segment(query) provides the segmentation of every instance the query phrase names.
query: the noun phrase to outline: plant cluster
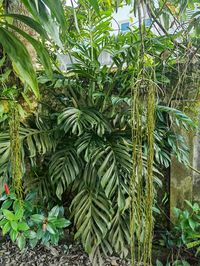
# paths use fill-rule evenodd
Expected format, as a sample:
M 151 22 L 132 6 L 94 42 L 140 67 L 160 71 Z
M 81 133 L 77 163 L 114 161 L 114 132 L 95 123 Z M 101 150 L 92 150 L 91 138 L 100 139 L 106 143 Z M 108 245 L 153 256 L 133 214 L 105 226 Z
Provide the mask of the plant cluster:
M 16 242 L 18 246 L 21 250 L 25 248 L 26 244 L 28 244 L 33 248 L 39 243 L 46 245 L 52 244 L 53 245 L 57 245 L 59 240 L 63 235 L 63 229 L 70 225 L 70 221 L 64 218 L 64 211 L 63 207 L 55 206 L 49 210 L 48 206 L 45 210 L 44 206 L 39 206 L 39 204 L 33 204 L 35 197 L 34 193 L 29 193 L 23 201 L 18 200 L 13 190 L 10 190 L 7 184 L 5 184 L 5 191 L 4 195 L 0 199 L 1 203 L 0 214 L 0 227 L 4 236 L 8 234 L 12 242 Z
M 185 204 L 185 209 L 174 208 L 175 221 L 171 226 L 171 230 L 163 233 L 162 236 L 162 240 L 160 240 L 160 244 L 166 246 L 170 250 L 169 259 L 170 261 L 174 257 L 180 262 L 182 257 L 190 255 L 189 257 L 196 257 L 196 261 L 199 260 L 200 240 L 199 241 L 200 236 L 199 232 L 200 226 L 200 207 L 198 203 L 193 203 L 189 201 L 185 200 L 186 206 Z M 188 265 L 187 263 L 182 265 Z

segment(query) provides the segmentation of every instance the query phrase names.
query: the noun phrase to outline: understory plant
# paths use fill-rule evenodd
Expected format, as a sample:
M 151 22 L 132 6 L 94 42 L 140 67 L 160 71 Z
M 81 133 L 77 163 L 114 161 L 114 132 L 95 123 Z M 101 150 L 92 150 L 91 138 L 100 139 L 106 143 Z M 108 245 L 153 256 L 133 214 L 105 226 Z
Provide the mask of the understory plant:
M 196 255 L 199 255 L 200 247 L 200 207 L 198 203 L 197 202 L 193 203 L 189 201 L 185 200 L 186 206 L 187 208 L 184 210 L 177 208 L 174 209 L 175 217 L 175 225 L 173 229 L 176 234 L 177 238 L 177 244 L 180 246 L 184 246 L 188 248 L 188 249 L 192 249 L 196 251 Z
M 174 221 L 171 225 L 171 231 L 165 231 L 162 235 L 162 240 L 160 240 L 160 244 L 166 246 L 170 250 L 169 255 L 169 262 L 172 258 L 176 258 L 177 261 L 181 261 L 182 258 L 188 259 L 194 261 L 194 262 L 199 260 L 200 242 L 200 207 L 198 203 L 193 203 L 189 201 L 185 200 L 185 209 L 174 208 Z M 187 263 L 182 265 L 188 265 Z
M 5 192 L 0 199 L 1 204 L 0 211 L 0 227 L 4 236 L 8 234 L 13 243 L 17 243 L 18 247 L 22 250 L 29 244 L 33 249 L 38 243 L 45 245 L 57 245 L 61 237 L 63 237 L 63 229 L 70 225 L 70 221 L 64 218 L 64 211 L 63 207 L 55 206 L 49 210 L 49 206 L 47 206 L 47 209 L 35 202 L 35 193 L 29 193 L 23 201 L 16 198 L 14 191 L 9 189 L 7 184 L 5 184 Z
M 178 260 L 176 260 L 172 262 L 168 262 L 165 264 L 164 264 L 158 260 L 156 262 L 156 266 L 190 266 L 190 265 L 186 260 L 182 259 Z

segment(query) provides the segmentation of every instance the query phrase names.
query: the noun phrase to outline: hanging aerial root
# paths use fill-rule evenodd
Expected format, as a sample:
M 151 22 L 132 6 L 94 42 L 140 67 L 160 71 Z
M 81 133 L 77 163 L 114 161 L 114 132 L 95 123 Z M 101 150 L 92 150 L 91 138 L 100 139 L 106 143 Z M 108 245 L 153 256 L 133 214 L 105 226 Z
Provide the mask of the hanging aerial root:
M 152 211 L 154 200 L 153 177 L 153 172 L 154 150 L 154 139 L 155 117 L 155 88 L 153 84 L 150 84 L 148 89 L 147 102 L 147 112 L 146 116 L 147 120 L 147 142 L 148 146 L 147 153 L 147 165 L 146 184 L 145 195 L 146 193 L 145 206 L 145 211 L 144 215 L 145 219 L 145 230 L 144 237 L 145 235 L 144 244 L 144 265 L 152 265 L 152 251 L 153 229 L 153 216 Z
M 143 105 L 141 102 L 140 93 L 140 89 L 139 84 L 133 88 L 132 95 L 133 93 L 132 112 L 132 129 L 133 151 L 133 170 L 132 175 L 130 181 L 130 190 L 131 204 L 130 217 L 131 247 L 131 251 L 132 265 L 135 265 L 135 261 L 140 260 L 142 248 L 140 238 L 143 229 L 142 228 L 143 210 L 142 212 L 143 207 L 142 176 L 143 163 L 142 154 L 142 115 Z
M 19 131 L 20 127 L 20 117 L 18 107 L 16 102 L 12 101 L 10 104 L 10 119 L 9 123 L 10 135 L 10 147 L 11 163 L 11 167 L 12 181 L 15 192 L 18 199 L 22 200 L 23 195 L 22 182 L 21 162 L 20 135 Z
M 140 95 L 140 88 L 139 86 L 133 89 L 132 94 L 133 98 L 132 113 L 132 128 L 133 150 L 133 170 L 130 182 L 130 186 L 131 208 L 130 213 L 131 257 L 131 266 L 137 266 L 136 262 L 143 265 L 152 265 L 151 259 L 152 253 L 153 223 L 152 209 L 154 200 L 153 177 L 154 142 L 155 112 L 155 89 L 154 85 L 150 84 L 148 89 L 147 100 Z M 146 174 L 144 174 L 144 164 L 142 152 L 143 150 L 143 146 L 142 137 L 143 139 L 142 118 L 145 114 L 146 120 L 146 135 L 148 152 L 147 153 L 147 167 Z

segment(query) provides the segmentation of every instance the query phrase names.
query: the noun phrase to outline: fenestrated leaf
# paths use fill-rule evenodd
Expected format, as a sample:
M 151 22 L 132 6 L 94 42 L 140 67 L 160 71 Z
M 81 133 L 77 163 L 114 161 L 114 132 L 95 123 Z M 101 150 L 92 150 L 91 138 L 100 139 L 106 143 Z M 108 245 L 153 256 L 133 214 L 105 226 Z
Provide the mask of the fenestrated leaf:
M 92 157 L 93 164 L 98 168 L 98 175 L 101 179 L 101 184 L 106 194 L 109 198 L 115 193 L 119 195 L 119 190 L 121 194 L 120 196 L 122 199 L 122 195 L 124 192 L 124 187 L 127 192 L 128 190 L 124 177 L 130 175 L 131 171 L 132 164 L 131 159 L 129 152 L 129 148 L 125 145 L 124 145 L 122 139 L 116 143 L 112 143 L 108 145 L 101 148 L 101 149 L 97 148 Z M 122 177 L 121 173 L 122 168 L 125 173 Z M 120 207 L 123 203 L 119 201 Z
M 94 129 L 100 137 L 104 134 L 106 130 L 109 132 L 111 131 L 110 125 L 100 112 L 94 109 L 90 109 L 86 108 L 80 109 L 72 107 L 68 107 L 59 115 L 58 120 L 58 124 L 63 128 L 66 133 L 70 130 L 73 134 L 80 135 L 81 135 L 85 129 Z
M 129 221 L 129 216 L 128 212 L 124 212 L 124 213 L 121 212 L 116 204 L 115 208 L 114 206 L 115 214 L 113 217 L 111 225 L 111 228 L 109 232 L 109 240 L 112 245 L 117 253 L 123 251 L 125 246 L 126 247 L 129 243 L 130 239 L 130 231 L 129 226 L 130 228 Z
M 7 30 L 2 27 L 0 27 L 0 42 L 8 55 L 10 58 L 12 62 L 13 67 L 16 73 L 22 81 L 23 82 L 29 85 L 29 86 L 37 97 L 39 97 L 39 93 L 38 86 L 34 69 L 33 68 L 30 56 L 27 50 L 20 40 L 12 34 Z

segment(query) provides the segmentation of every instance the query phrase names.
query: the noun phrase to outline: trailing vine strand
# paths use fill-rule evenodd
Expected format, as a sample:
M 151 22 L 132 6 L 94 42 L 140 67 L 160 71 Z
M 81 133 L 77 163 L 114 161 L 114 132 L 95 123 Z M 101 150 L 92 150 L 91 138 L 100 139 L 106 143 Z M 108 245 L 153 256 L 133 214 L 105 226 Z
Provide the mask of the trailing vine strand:
M 9 123 L 10 133 L 10 145 L 11 165 L 11 171 L 13 186 L 15 190 L 15 192 L 17 196 L 21 201 L 22 198 L 22 181 L 21 164 L 21 160 L 20 135 L 19 131 L 20 127 L 20 117 L 18 107 L 16 102 L 14 101 L 10 101 L 10 119 Z
M 145 211 L 146 211 L 145 218 L 145 248 L 144 266 L 146 262 L 150 265 L 152 265 L 151 256 L 152 258 L 152 249 L 153 227 L 153 217 L 152 210 L 154 198 L 153 179 L 153 171 L 154 149 L 154 138 L 155 116 L 155 92 L 154 87 L 151 83 L 148 90 L 147 103 L 147 115 L 146 113 L 147 121 L 147 140 L 148 146 L 147 153 L 148 151 L 147 158 L 147 167 L 146 186 L 146 190 Z
M 144 265 L 152 265 L 152 248 L 153 226 L 153 218 L 152 211 L 154 199 L 153 186 L 153 170 L 154 150 L 155 104 L 155 93 L 154 76 L 151 68 L 147 70 L 145 66 L 145 35 L 146 33 L 142 26 L 142 20 L 140 7 L 138 7 L 139 24 L 139 28 L 141 47 L 138 57 L 138 73 L 136 85 L 132 89 L 132 129 L 133 151 L 133 173 L 130 182 L 131 208 L 130 221 L 131 249 L 131 262 L 132 266 L 142 263 Z M 146 173 L 141 169 L 144 169 L 143 164 L 143 153 L 144 151 L 142 139 L 143 140 L 144 129 L 142 128 L 144 116 L 146 119 L 146 131 L 145 133 L 147 141 L 147 169 Z
M 141 84 L 138 84 L 133 90 L 132 117 L 132 128 L 133 150 L 133 171 L 130 183 L 131 206 L 130 217 L 131 246 L 131 257 L 132 265 L 136 265 L 136 262 L 146 265 L 152 265 L 151 261 L 153 229 L 153 220 L 152 209 L 154 200 L 153 177 L 154 142 L 155 111 L 155 88 L 154 83 L 148 84 L 148 89 L 146 101 L 140 94 L 140 88 Z M 147 129 L 145 134 L 147 139 L 147 173 L 142 172 L 143 166 L 143 158 L 142 154 L 143 150 L 142 135 L 143 137 L 142 118 L 145 111 Z

